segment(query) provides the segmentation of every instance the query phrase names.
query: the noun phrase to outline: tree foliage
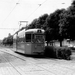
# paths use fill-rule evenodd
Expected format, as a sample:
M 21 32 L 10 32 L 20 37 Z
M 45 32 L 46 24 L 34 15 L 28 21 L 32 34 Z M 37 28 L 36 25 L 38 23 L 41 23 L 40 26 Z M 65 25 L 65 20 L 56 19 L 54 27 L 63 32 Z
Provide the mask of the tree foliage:
M 71 33 L 75 32 L 74 27 L 75 29 L 75 21 L 74 23 L 75 15 L 73 13 L 75 12 L 70 10 L 74 9 L 74 8 L 73 4 L 72 6 L 70 6 L 67 10 L 63 9 L 60 10 L 58 9 L 54 12 L 49 15 L 47 14 L 45 14 L 41 16 L 37 19 L 32 20 L 34 21 L 29 25 L 29 28 L 40 28 L 45 29 L 46 38 L 46 42 L 47 40 L 48 42 L 52 40 L 59 40 L 61 44 L 62 47 L 62 43 L 63 39 L 67 38 L 74 39 L 75 39 L 75 35 Z
M 28 29 L 37 28 L 45 28 L 44 24 L 45 26 L 45 21 L 48 16 L 48 14 L 45 14 L 41 16 L 37 19 L 35 19 L 29 24 Z
M 36 27 L 39 28 L 45 29 L 46 28 L 45 23 L 46 19 L 48 16 L 48 14 L 45 14 L 39 17 L 37 22 Z
M 38 20 L 39 19 L 35 19 L 29 24 L 28 29 L 36 28 L 36 24 Z
M 31 22 L 27 28 L 28 29 L 36 28 L 40 28 L 45 30 L 46 40 L 48 42 L 50 42 L 52 40 L 59 40 L 62 47 L 62 43 L 63 39 L 70 39 L 75 40 L 75 33 L 74 35 L 75 31 L 75 0 L 73 0 L 72 5 L 71 3 L 71 7 L 70 5 L 67 9 L 58 9 L 49 15 L 48 14 L 44 14 L 39 17 L 40 18 L 35 19 Z M 13 41 L 11 39 L 13 38 L 7 37 L 9 41 Z M 7 40 L 6 39 L 5 37 L 3 41 Z
M 13 36 L 9 34 L 9 36 L 3 39 L 3 44 L 6 45 L 13 45 Z
M 72 5 L 71 3 L 71 7 L 70 5 L 67 9 L 59 9 L 61 10 L 58 9 L 49 15 L 47 14 L 45 14 L 41 16 L 37 19 L 32 20 L 34 21 L 29 25 L 29 28 L 41 28 L 45 30 L 46 37 L 46 41 L 48 42 L 52 40 L 59 40 L 62 47 L 62 43 L 63 39 L 68 39 L 75 40 L 75 34 L 72 33 L 75 33 L 75 0 L 73 0 Z

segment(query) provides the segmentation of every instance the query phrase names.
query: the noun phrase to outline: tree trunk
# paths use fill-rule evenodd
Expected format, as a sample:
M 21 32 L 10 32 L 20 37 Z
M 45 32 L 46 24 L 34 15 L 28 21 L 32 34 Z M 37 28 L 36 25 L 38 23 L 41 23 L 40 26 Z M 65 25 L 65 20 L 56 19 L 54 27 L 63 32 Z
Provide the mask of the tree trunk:
M 48 45 L 48 40 L 47 42 L 47 47 Z
M 62 41 L 60 41 L 60 47 L 62 47 Z

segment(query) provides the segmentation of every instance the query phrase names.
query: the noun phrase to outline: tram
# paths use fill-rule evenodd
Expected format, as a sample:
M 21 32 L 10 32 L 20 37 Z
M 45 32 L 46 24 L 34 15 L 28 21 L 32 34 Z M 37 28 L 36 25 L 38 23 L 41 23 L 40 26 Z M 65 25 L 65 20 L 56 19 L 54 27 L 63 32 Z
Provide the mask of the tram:
M 36 55 L 41 54 L 39 55 L 43 55 L 45 47 L 45 39 L 44 30 L 42 29 L 29 29 L 27 30 L 23 29 L 18 31 L 13 35 L 13 47 L 15 50 L 15 52 L 19 52 L 25 54 Z

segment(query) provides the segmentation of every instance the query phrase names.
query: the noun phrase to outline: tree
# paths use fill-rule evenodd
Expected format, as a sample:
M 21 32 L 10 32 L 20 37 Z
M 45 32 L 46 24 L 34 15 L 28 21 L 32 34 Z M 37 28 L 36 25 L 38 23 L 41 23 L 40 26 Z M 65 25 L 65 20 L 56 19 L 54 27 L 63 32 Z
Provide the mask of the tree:
M 48 14 L 43 14 L 45 15 L 40 16 L 38 19 L 36 26 L 36 28 L 40 28 L 45 29 L 45 25 L 46 27 L 45 23 L 48 16 Z
M 59 21 L 60 19 L 60 14 L 64 12 L 62 11 L 65 11 L 65 9 L 59 10 L 60 9 L 57 10 L 53 13 L 48 16 L 46 20 L 47 29 L 48 27 L 49 29 L 50 34 L 49 32 L 50 35 L 49 36 L 50 40 L 48 41 L 53 40 L 59 40 L 60 42 L 60 46 L 62 46 L 62 42 L 61 44 L 63 38 L 62 37 L 62 33 L 61 33 L 63 30 L 62 26 L 61 28 L 62 24 L 61 25 Z M 47 32 L 48 34 L 48 31 Z
M 73 15 L 69 15 L 69 14 L 64 18 L 67 20 L 63 21 L 64 25 L 63 29 L 64 27 L 64 33 L 65 33 L 67 38 L 70 39 L 74 40 L 75 38 L 75 34 L 73 34 L 75 31 L 75 16 Z
M 36 26 L 38 19 L 34 19 L 29 25 L 27 28 L 29 29 L 36 28 Z
M 64 12 L 60 14 L 61 18 L 60 16 L 60 22 L 59 20 L 60 24 L 60 29 L 64 28 L 63 29 L 63 31 L 60 31 L 60 35 L 61 33 L 64 37 L 65 38 L 71 39 L 74 40 L 75 38 L 75 34 L 73 34 L 75 31 L 75 0 L 73 0 L 73 1 L 70 7 L 68 7 L 68 9 Z
M 68 12 L 65 10 L 63 10 L 62 13 L 60 13 L 59 17 L 60 15 L 59 23 L 59 36 L 58 40 L 60 41 L 60 46 L 62 46 L 62 43 L 63 39 L 68 38 L 67 28 L 68 30 L 67 26 L 68 27 L 67 23 L 68 24 L 67 20 Z
M 7 44 L 9 45 L 13 45 L 13 36 L 11 35 L 12 36 L 8 36 L 7 39 Z
M 72 4 L 71 5 L 67 10 L 63 9 L 59 10 L 59 9 L 54 12 L 51 14 L 50 15 L 46 14 L 45 14 L 41 16 L 37 19 L 34 19 L 31 24 L 30 24 L 28 28 L 30 29 L 31 28 L 41 28 L 45 29 L 46 39 L 47 43 L 51 40 L 59 40 L 60 42 L 60 46 L 62 46 L 62 42 L 64 38 L 65 39 L 66 37 L 66 39 L 70 39 L 74 40 L 75 38 L 75 34 L 73 34 L 75 31 L 74 27 L 75 29 L 75 20 L 74 22 L 75 18 L 75 0 L 73 0 Z
M 73 0 L 72 4 L 71 5 L 71 6 L 75 6 L 75 0 Z
M 3 44 L 6 45 L 13 45 L 13 37 L 9 32 L 8 37 L 7 37 L 3 39 Z
M 7 44 L 7 38 L 4 38 L 2 42 L 3 42 L 4 46 L 5 45 Z
M 37 19 L 35 19 L 29 24 L 28 29 L 36 28 L 40 28 L 44 29 L 45 25 L 44 27 L 46 19 L 48 16 L 48 14 L 45 14 L 41 16 Z

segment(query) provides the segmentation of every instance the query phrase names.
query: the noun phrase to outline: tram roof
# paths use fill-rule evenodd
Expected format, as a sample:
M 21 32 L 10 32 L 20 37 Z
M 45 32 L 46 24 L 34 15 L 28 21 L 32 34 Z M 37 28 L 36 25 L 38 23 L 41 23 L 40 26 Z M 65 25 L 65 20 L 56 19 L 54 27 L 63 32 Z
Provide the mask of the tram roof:
M 24 32 L 36 33 L 38 30 L 41 30 L 43 34 L 44 32 L 44 30 L 42 29 L 29 29 Z
M 41 30 L 43 34 L 45 32 L 44 29 L 41 29 L 37 28 L 35 29 L 29 29 L 24 31 L 27 33 L 35 33 L 39 30 Z M 22 29 L 19 30 L 12 35 L 14 35 L 19 32 L 25 29 L 20 30 Z

